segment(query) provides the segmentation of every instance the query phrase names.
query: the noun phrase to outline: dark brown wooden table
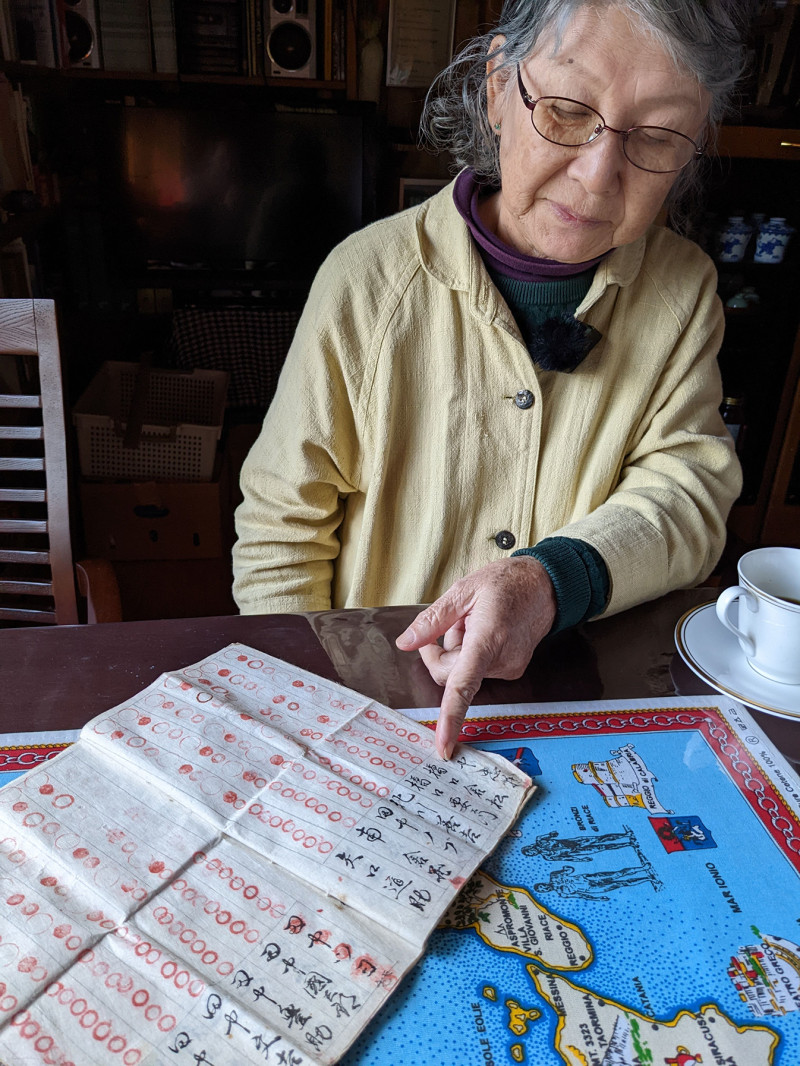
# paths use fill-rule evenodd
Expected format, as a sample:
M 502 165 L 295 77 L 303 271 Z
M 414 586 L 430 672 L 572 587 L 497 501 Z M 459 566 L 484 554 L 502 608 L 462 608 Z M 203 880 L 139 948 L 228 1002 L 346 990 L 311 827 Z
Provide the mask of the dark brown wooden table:
M 0 732 L 74 728 L 143 689 L 162 672 L 191 664 L 231 642 L 241 642 L 341 683 L 394 708 L 439 706 L 441 694 L 416 653 L 400 653 L 393 640 L 415 616 L 418 607 L 400 607 L 340 610 L 292 615 L 236 616 L 0 630 Z M 513 682 L 485 680 L 475 702 L 479 704 L 663 697 L 714 693 L 683 663 L 674 646 L 674 626 L 687 610 L 716 598 L 716 589 L 694 589 L 674 593 L 611 618 L 593 622 L 542 641 L 523 677 Z M 793 761 L 800 764 L 800 722 L 752 711 L 759 728 Z

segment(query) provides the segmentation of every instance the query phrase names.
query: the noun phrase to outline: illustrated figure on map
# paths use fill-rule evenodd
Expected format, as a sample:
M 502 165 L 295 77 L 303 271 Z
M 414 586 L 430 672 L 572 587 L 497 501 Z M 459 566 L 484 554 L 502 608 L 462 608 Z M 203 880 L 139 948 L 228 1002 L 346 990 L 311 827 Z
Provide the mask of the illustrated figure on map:
M 615 832 L 603 834 L 583 835 L 575 837 L 558 837 L 557 830 L 536 837 L 534 842 L 523 847 L 522 854 L 528 856 L 540 855 L 551 861 L 562 861 L 566 860 L 586 862 L 590 862 L 593 853 L 631 846 L 637 841 L 631 828 L 623 827 L 626 832 L 620 833 Z
M 605 892 L 649 882 L 657 892 L 663 885 L 649 866 L 628 867 L 609 871 L 591 871 L 581 874 L 574 875 L 574 867 L 567 865 L 552 872 L 548 882 L 537 883 L 533 888 L 538 892 L 554 892 L 565 898 L 581 898 L 589 900 L 607 900 L 611 898 Z
M 660 829 L 658 834 L 668 839 L 675 838 L 685 841 L 689 841 L 702 842 L 706 840 L 706 834 L 701 825 L 695 824 L 688 820 L 676 820 L 670 835 Z
M 672 1058 L 665 1058 L 664 1063 L 668 1066 L 691 1066 L 691 1064 L 702 1063 L 702 1056 L 690 1053 L 684 1046 L 679 1046 L 676 1050 L 676 1056 Z

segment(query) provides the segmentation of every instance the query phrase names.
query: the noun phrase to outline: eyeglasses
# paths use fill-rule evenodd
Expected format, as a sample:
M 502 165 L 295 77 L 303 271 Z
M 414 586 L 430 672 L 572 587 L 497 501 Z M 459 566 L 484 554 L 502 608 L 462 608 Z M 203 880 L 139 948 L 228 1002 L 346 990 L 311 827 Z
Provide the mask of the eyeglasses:
M 524 88 L 519 63 L 517 69 L 518 87 L 524 103 L 531 113 L 531 124 L 538 134 L 550 142 L 564 147 L 578 147 L 591 143 L 607 130 L 620 135 L 624 154 L 628 161 L 639 169 L 653 173 L 669 173 L 681 170 L 693 160 L 703 156 L 703 149 L 687 136 L 677 131 L 657 126 L 635 126 L 623 131 L 608 126 L 600 113 L 584 103 L 568 98 L 549 96 L 533 99 Z

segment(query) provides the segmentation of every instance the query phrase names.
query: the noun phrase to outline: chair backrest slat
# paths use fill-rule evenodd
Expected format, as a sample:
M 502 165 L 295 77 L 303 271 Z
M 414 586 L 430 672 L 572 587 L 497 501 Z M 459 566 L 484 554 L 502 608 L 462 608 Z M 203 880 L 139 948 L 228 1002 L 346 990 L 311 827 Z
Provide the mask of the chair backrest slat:
M 39 625 L 57 623 L 59 618 L 54 610 L 39 610 L 31 608 L 16 608 L 0 607 L 0 620 L 6 621 L 29 622 Z
M 0 426 L 0 439 L 13 440 L 39 440 L 43 439 L 43 431 L 42 427 L 30 426 Z
M 21 408 L 32 409 L 36 409 L 41 407 L 41 399 L 38 395 L 22 394 L 0 394 L 0 408 L 21 409 Z
M 45 461 L 41 458 L 28 458 L 2 457 L 0 460 L 0 470 L 9 471 L 37 471 L 41 472 L 45 470 Z
M 13 502 L 35 502 L 42 503 L 46 501 L 46 493 L 44 489 L 12 488 L 0 488 L 0 501 Z
M 8 594 L 21 595 L 51 596 L 53 591 L 52 582 L 16 581 L 0 579 L 0 592 L 4 592 Z
M 40 551 L 12 549 L 0 549 L 0 563 L 40 565 L 49 565 L 50 559 L 50 555 L 48 551 Z
M 5 514 L 0 524 L 0 531 L 11 535 L 15 540 L 2 544 L 0 563 L 49 567 L 48 581 L 40 581 L 27 573 L 4 575 L 14 588 L 4 590 L 10 595 L 40 595 L 42 586 L 52 585 L 53 611 L 40 611 L 23 603 L 7 602 L 0 607 L 0 619 L 75 624 L 78 620 L 68 498 L 67 448 L 63 390 L 55 305 L 52 300 L 0 300 L 0 354 L 32 358 L 37 368 L 38 394 L 28 392 L 0 397 L 0 407 L 21 412 L 18 416 L 7 416 L 4 422 L 29 422 L 33 416 L 23 414 L 24 409 L 41 409 L 41 425 L 6 425 L 0 432 L 0 438 L 14 443 L 5 446 L 21 452 L 0 458 L 0 469 L 15 476 L 6 492 L 26 489 L 41 494 L 36 496 L 3 496 Z M 26 474 L 32 474 L 29 485 L 24 484 Z M 47 538 L 47 551 L 41 542 L 44 534 Z M 30 543 L 24 543 L 26 535 L 31 537 Z M 33 454 L 38 447 L 41 455 Z
M 0 532 L 9 533 L 32 534 L 46 534 L 48 531 L 48 524 L 47 520 L 22 519 L 0 519 Z

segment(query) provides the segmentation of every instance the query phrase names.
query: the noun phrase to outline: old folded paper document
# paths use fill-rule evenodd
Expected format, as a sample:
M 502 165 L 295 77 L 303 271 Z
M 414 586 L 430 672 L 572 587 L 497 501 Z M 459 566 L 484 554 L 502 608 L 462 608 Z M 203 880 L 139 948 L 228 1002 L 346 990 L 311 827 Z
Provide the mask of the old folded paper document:
M 241 645 L 231 645 L 192 666 L 164 675 L 137 696 L 87 723 L 74 747 L 0 791 L 0 1062 L 123 1065 L 272 1063 L 284 1066 L 336 1062 L 423 952 L 427 938 L 464 884 L 511 826 L 534 786 L 526 775 L 498 756 L 461 746 L 450 763 L 438 760 L 431 731 L 336 684 Z

